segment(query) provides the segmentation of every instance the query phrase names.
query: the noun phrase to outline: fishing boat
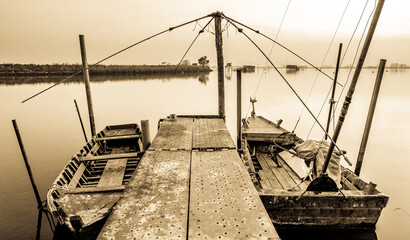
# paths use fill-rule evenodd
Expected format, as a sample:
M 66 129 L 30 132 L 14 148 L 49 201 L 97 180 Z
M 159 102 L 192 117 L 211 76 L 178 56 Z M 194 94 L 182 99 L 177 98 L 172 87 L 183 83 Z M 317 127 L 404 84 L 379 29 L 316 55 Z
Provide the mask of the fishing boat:
M 332 229 L 374 229 L 382 210 L 388 202 L 388 196 L 377 190 L 375 184 L 365 182 L 347 168 L 340 166 L 340 177 L 337 184 L 339 187 L 338 191 L 311 191 L 307 189 L 312 182 L 312 174 L 307 161 L 300 157 L 302 151 L 299 146 L 307 142 L 298 137 L 280 126 L 281 122 L 274 123 L 263 117 L 254 115 L 243 120 L 242 135 L 242 145 L 243 159 L 254 180 L 255 186 L 258 190 L 262 201 L 277 229 L 309 228 Z M 313 155 L 319 154 L 316 150 Z
M 106 127 L 88 142 L 80 151 L 75 154 L 63 169 L 49 189 L 47 195 L 47 201 L 48 209 L 58 221 L 62 225 L 66 226 L 75 236 L 81 236 L 81 234 L 93 231 L 101 227 L 103 223 L 110 213 L 116 203 L 119 199 L 126 185 L 127 185 L 143 154 L 143 148 L 140 127 L 136 124 L 125 124 L 123 125 L 111 125 Z

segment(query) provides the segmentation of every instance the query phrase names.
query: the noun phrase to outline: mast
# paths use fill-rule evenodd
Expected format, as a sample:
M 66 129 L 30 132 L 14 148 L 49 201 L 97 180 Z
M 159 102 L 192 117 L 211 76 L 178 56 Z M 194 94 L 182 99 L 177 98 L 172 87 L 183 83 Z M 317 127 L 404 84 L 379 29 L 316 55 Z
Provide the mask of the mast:
M 385 0 L 379 0 L 374 13 L 371 24 L 368 31 L 359 60 L 358 61 L 355 72 L 353 77 L 347 94 L 340 113 L 337 125 L 332 138 L 334 140 L 330 144 L 326 159 L 322 169 L 322 174 L 325 174 L 332 154 L 343 124 L 350 104 L 358 81 L 359 76 L 371 42 L 373 36 L 377 25 L 378 20 L 380 16 Z
M 337 82 L 338 73 L 339 69 L 340 61 L 342 46 L 344 44 L 340 43 L 339 45 L 339 49 L 338 54 L 336 66 L 335 75 L 333 83 L 332 94 L 330 100 L 329 99 L 330 105 L 328 117 L 326 128 L 326 132 L 329 133 L 329 129 L 333 108 L 334 102 L 335 104 L 334 98 Z M 327 134 L 325 134 L 325 141 L 327 138 Z
M 79 35 L 80 44 L 82 61 L 83 69 L 83 73 L 85 85 L 87 100 L 89 115 L 90 124 L 91 132 L 93 138 L 96 134 L 95 124 L 93 108 L 91 95 L 90 82 L 88 66 L 84 37 L 84 35 Z
M 214 13 L 215 21 L 215 39 L 217 56 L 217 60 L 218 82 L 218 116 L 225 119 L 225 109 L 224 88 L 224 62 L 223 58 L 222 37 L 222 32 L 221 21 L 222 13 L 220 12 L 216 12 Z
M 364 131 L 358 156 L 355 169 L 355 173 L 358 177 L 359 176 L 367 144 L 370 130 L 375 110 L 376 105 L 381 84 L 384 72 L 386 61 L 385 59 L 381 59 L 380 62 L 378 71 L 374 88 L 368 114 Z

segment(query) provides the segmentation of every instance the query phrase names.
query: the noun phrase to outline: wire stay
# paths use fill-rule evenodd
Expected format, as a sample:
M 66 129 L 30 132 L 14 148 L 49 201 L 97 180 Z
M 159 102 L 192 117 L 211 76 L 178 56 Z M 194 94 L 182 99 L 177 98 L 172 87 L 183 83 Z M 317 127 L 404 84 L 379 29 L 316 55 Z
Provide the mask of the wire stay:
M 110 55 L 91 65 L 87 68 L 85 70 L 89 69 L 113 57 L 133 47 L 153 38 L 181 27 L 208 17 L 212 17 L 214 15 L 212 14 L 208 14 L 208 15 L 189 21 L 167 29 L 150 36 L 118 51 Z M 20 103 L 24 103 L 31 99 L 35 97 L 64 82 L 73 77 L 78 75 L 84 71 L 82 70 L 81 70 L 69 76 L 58 82 L 43 90 L 24 100 Z

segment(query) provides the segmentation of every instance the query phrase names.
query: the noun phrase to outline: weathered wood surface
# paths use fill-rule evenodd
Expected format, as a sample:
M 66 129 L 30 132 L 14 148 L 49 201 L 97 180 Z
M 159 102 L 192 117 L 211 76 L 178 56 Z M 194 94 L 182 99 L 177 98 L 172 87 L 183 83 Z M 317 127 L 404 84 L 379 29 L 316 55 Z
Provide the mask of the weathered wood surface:
M 105 131 L 105 135 L 106 137 L 113 136 L 129 135 L 134 134 L 136 133 L 136 129 L 130 128 L 126 128 L 130 126 L 131 125 L 124 125 L 124 128 L 115 128 L 109 129 Z
M 192 148 L 197 149 L 205 149 L 209 148 L 218 149 L 225 148 L 232 149 L 236 147 L 222 119 L 194 119 L 194 129 L 193 144 Z
M 192 157 L 191 184 L 190 199 L 189 232 L 188 238 L 193 239 L 217 239 L 221 238 L 228 239 L 279 239 L 277 234 L 252 182 L 236 151 L 233 150 L 208 152 L 192 151 Z
M 70 189 L 69 191 L 63 191 L 63 192 L 71 194 L 72 194 L 92 193 L 109 192 L 121 191 L 125 189 L 125 186 L 123 185 L 120 186 L 101 187 L 86 187 Z
M 147 151 L 140 163 L 134 175 L 123 194 L 124 195 L 117 204 L 115 209 L 111 214 L 99 235 L 98 239 L 158 239 L 186 239 L 186 234 L 188 207 L 189 171 L 190 155 L 190 151 Z
M 128 139 L 139 138 L 142 136 L 139 134 L 133 134 L 129 135 L 115 136 L 108 136 L 104 137 L 96 138 L 96 141 L 113 140 L 119 140 Z
M 171 149 L 175 150 L 180 149 L 187 150 L 191 150 L 192 146 L 192 136 L 193 118 L 177 118 L 173 120 L 165 119 L 162 123 L 160 129 L 158 132 L 149 149 L 154 150 L 158 150 Z
M 75 173 L 68 186 L 69 189 L 73 188 L 77 187 L 76 186 L 79 182 L 86 168 L 85 164 L 81 163 Z
M 256 155 L 257 159 L 260 164 L 262 168 L 259 173 L 263 181 L 263 187 L 265 191 L 270 189 L 277 190 L 285 190 L 293 188 L 296 190 L 306 189 L 306 188 L 310 181 L 306 180 L 297 186 L 302 180 L 288 164 L 280 157 L 276 158 L 280 166 L 279 168 L 274 161 L 270 158 L 268 154 L 264 153 L 257 153 Z
M 276 124 L 260 116 L 253 116 L 255 117 L 251 117 L 247 118 L 247 125 L 248 127 L 243 128 L 243 133 L 247 136 L 253 136 L 262 135 L 260 136 L 278 135 L 287 132 L 289 132 L 281 127 L 278 128 Z
M 101 177 L 98 183 L 97 187 L 105 187 L 122 185 L 122 183 L 127 163 L 127 159 L 125 158 L 123 159 L 116 159 L 108 161 L 105 167 Z
M 319 194 L 311 192 L 305 192 L 301 198 L 302 191 L 268 190 L 260 194 L 261 199 L 275 224 L 285 227 L 290 226 L 321 226 L 329 228 L 374 228 L 382 210 L 386 205 L 388 201 L 388 197 L 384 194 L 364 195 L 362 191 L 348 191 L 342 190 L 345 198 L 338 192 L 324 192 Z
M 228 148 L 233 146 L 233 141 L 221 119 L 178 118 L 174 120 L 164 120 L 151 146 L 146 152 L 124 192 L 100 233 L 97 239 L 184 239 L 188 238 L 193 239 L 213 239 L 218 237 L 234 239 L 265 238 L 277 239 L 279 238 L 246 170 L 243 165 L 236 150 L 214 150 L 220 148 Z M 204 147 L 206 151 L 192 150 L 192 143 L 196 140 L 197 145 Z M 230 139 L 217 139 L 222 137 Z M 214 151 L 208 151 L 210 147 Z
M 124 158 L 133 158 L 141 156 L 143 154 L 140 152 L 133 152 L 129 153 L 124 153 L 112 154 L 95 156 L 79 157 L 79 160 L 82 161 L 95 161 L 106 160 Z

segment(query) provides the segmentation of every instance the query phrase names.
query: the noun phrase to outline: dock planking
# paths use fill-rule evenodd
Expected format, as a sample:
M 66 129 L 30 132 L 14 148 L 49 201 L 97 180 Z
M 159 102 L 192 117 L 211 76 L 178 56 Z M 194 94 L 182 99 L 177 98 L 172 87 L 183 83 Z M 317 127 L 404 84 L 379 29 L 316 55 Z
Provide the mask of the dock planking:
M 151 146 L 146 152 L 124 192 L 100 233 L 97 239 L 208 239 L 221 238 L 238 239 L 261 238 L 279 239 L 270 219 L 237 152 L 233 150 L 234 144 L 222 119 L 214 118 L 177 118 L 164 120 Z

